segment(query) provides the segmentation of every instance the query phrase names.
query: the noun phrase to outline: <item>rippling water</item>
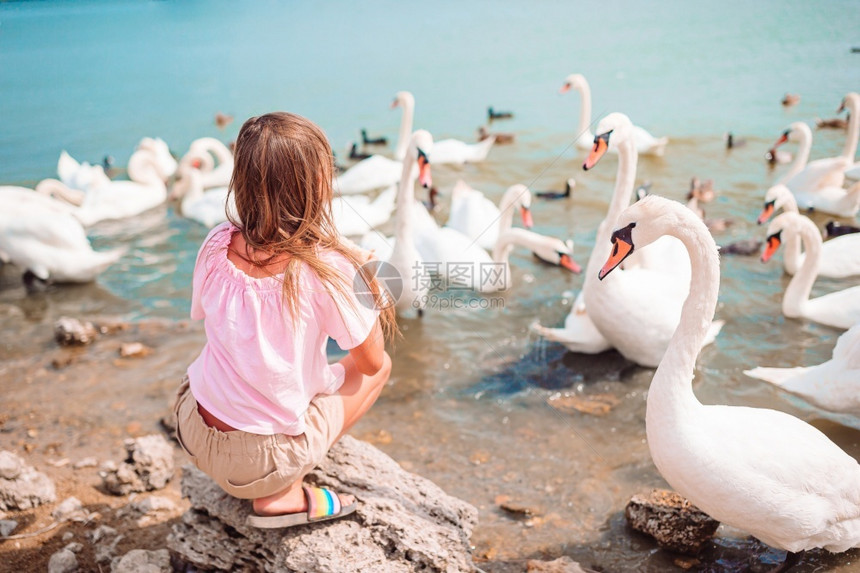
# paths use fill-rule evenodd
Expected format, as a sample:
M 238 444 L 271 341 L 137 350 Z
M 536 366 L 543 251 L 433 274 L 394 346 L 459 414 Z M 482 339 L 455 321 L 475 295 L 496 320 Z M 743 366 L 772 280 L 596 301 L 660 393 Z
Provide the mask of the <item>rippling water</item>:
M 194 138 L 210 135 L 229 142 L 245 117 L 279 108 L 300 113 L 322 124 L 341 158 L 362 129 L 395 138 L 400 113 L 387 110 L 395 91 L 408 89 L 416 95 L 416 124 L 437 136 L 473 140 L 489 106 L 515 111 L 515 119 L 492 124 L 491 129 L 517 133 L 516 144 L 495 147 L 484 164 L 434 168 L 434 182 L 444 193 L 459 177 L 497 199 L 510 184 L 524 182 L 534 189 L 558 188 L 572 175 L 578 182 L 571 200 L 534 204 L 535 230 L 576 241 L 575 258 L 584 268 L 613 186 L 616 162 L 608 157 L 586 174 L 580 168 L 584 155 L 571 146 L 578 124 L 579 95 L 557 93 L 567 74 L 582 72 L 591 84 L 595 116 L 620 110 L 656 135 L 670 137 L 665 159 L 640 158 L 637 181 L 652 181 L 652 192 L 682 200 L 691 177 L 713 178 L 719 193 L 707 216 L 732 218 L 734 225 L 715 237 L 719 244 L 764 235 L 754 221 L 766 188 L 785 168 L 768 169 L 762 155 L 791 121 L 833 116 L 843 94 L 860 89 L 860 54 L 851 54 L 860 20 L 853 2 L 660 3 L 461 3 L 310 4 L 269 2 L 248 7 L 224 2 L 0 3 L 0 183 L 27 184 L 52 176 L 61 149 L 82 160 L 98 161 L 108 153 L 122 166 L 141 136 L 161 136 L 180 156 Z M 653 371 L 632 366 L 615 353 L 579 356 L 529 334 L 529 323 L 561 325 L 583 278 L 542 264 L 526 252 L 512 255 L 514 287 L 503 293 L 503 309 L 428 311 L 422 320 L 402 320 L 391 385 L 355 433 L 373 439 L 400 462 L 480 507 L 480 524 L 473 537 L 477 554 L 511 560 L 564 554 L 612 570 L 663 570 L 672 559 L 625 529 L 621 511 L 632 493 L 664 484 L 651 463 L 644 437 L 644 399 Z M 839 331 L 782 317 L 779 306 L 785 284 L 779 258 L 764 266 L 757 257 L 724 257 L 717 318 L 727 321 L 717 341 L 701 353 L 693 386 L 702 402 L 774 407 L 813 421 L 853 454 L 859 453 L 857 432 L 822 421 L 823 414 L 741 373 L 754 365 L 817 364 L 829 358 Z M 96 249 L 126 244 L 128 253 L 93 284 L 50 291 L 46 307 L 138 317 L 186 318 L 194 256 L 207 230 L 178 216 L 169 204 L 132 221 L 102 223 L 89 230 Z M 737 570 L 746 559 L 781 559 L 760 546 L 727 538 L 705 559 L 713 570 Z M 564 413 L 547 404 L 558 393 L 618 399 L 607 415 Z M 27 299 L 8 270 L 4 270 L 0 301 L 21 306 L 32 321 L 49 311 Z M 799 570 L 851 570 L 851 555 L 811 555 Z M 844 131 L 815 131 L 812 159 L 840 152 Z M 497 508 L 500 494 L 536 509 L 540 517 L 527 524 Z M 818 280 L 814 296 L 856 283 L 849 280 Z M 212 123 L 216 111 L 233 114 L 237 120 L 221 132 Z M 721 138 L 729 130 L 748 143 L 728 153 Z M 800 105 L 784 109 L 779 102 L 785 92 L 801 93 Z

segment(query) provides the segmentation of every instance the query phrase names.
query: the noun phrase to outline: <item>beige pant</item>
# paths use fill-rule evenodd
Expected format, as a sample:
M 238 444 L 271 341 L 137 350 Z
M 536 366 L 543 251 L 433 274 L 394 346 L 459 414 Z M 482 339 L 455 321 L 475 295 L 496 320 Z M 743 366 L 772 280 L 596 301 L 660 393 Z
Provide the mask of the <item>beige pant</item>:
M 344 419 L 342 399 L 336 395 L 318 395 L 311 403 L 305 415 L 306 433 L 296 436 L 280 434 L 262 435 L 239 431 L 222 432 L 207 425 L 197 409 L 197 403 L 190 390 L 186 376 L 178 390 L 174 410 L 176 418 L 177 438 L 183 450 L 189 455 L 196 466 L 211 477 L 228 493 L 236 498 L 251 499 L 265 497 L 284 490 L 309 472 L 322 461 L 341 431 Z

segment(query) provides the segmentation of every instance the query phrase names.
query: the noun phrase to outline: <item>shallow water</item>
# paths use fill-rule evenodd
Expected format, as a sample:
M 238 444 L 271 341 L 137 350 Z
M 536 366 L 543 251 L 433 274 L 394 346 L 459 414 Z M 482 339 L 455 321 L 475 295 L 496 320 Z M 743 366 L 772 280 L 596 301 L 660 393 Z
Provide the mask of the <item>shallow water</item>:
M 843 94 L 858 89 L 860 55 L 849 53 L 860 19 L 851 2 L 809 3 L 764 2 L 693 6 L 680 1 L 647 8 L 639 3 L 443 4 L 421 7 L 379 2 L 343 17 L 350 4 L 235 7 L 227 3 L 40 3 L 0 3 L 0 182 L 31 184 L 53 174 L 60 149 L 92 162 L 109 153 L 122 165 L 141 136 L 162 136 L 179 155 L 193 139 L 207 135 L 230 141 L 244 117 L 278 108 L 301 113 L 323 125 L 341 158 L 361 129 L 395 138 L 400 113 L 386 110 L 396 90 L 408 89 L 416 95 L 416 127 L 427 127 L 437 136 L 473 140 L 489 105 L 515 111 L 515 119 L 492 123 L 491 129 L 517 133 L 516 144 L 495 147 L 484 164 L 433 168 L 434 182 L 444 194 L 459 177 L 497 199 L 510 184 L 524 182 L 534 189 L 559 188 L 572 175 L 578 183 L 570 200 L 533 204 L 536 231 L 575 240 L 575 258 L 584 268 L 613 187 L 616 161 L 609 156 L 587 174 L 580 169 L 584 154 L 571 146 L 578 123 L 578 95 L 557 93 L 567 73 L 583 72 L 591 83 L 595 116 L 621 110 L 656 135 L 671 137 L 665 159 L 640 158 L 637 181 L 652 181 L 652 192 L 681 200 L 692 176 L 714 179 L 719 198 L 707 207 L 709 217 L 730 217 L 735 224 L 715 237 L 718 244 L 765 235 L 754 222 L 766 188 L 786 167 L 768 168 L 762 155 L 791 121 L 833 116 Z M 673 558 L 625 528 L 622 511 L 631 494 L 664 484 L 654 468 L 644 440 L 644 404 L 653 370 L 638 368 L 612 352 L 597 356 L 576 355 L 528 333 L 531 322 L 560 326 L 584 279 L 517 251 L 512 257 L 514 287 L 501 294 L 502 308 L 428 310 L 422 320 L 402 319 L 403 338 L 395 345 L 392 383 L 354 434 L 372 441 L 404 465 L 480 508 L 480 523 L 473 536 L 477 554 L 498 561 L 564 555 L 608 570 L 663 571 Z M 855 456 L 860 455 L 860 433 L 823 420 L 824 414 L 743 374 L 751 366 L 813 365 L 828 359 L 839 331 L 782 317 L 779 306 L 786 282 L 779 255 L 766 265 L 754 257 L 723 257 L 718 317 L 726 322 L 716 342 L 701 353 L 693 385 L 701 402 L 778 408 L 813 422 Z M 0 303 L 21 309 L 2 318 L 37 323 L 62 313 L 120 315 L 127 319 L 187 317 L 193 259 L 207 229 L 181 218 L 169 204 L 132 221 L 100 223 L 89 231 L 96 249 L 125 245 L 129 252 L 92 285 L 51 289 L 47 294 L 28 298 L 7 268 L 0 284 Z M 747 561 L 778 561 L 782 554 L 727 534 L 704 556 L 702 570 L 741 570 Z M 562 412 L 549 404 L 569 395 L 604 399 L 615 405 L 603 416 Z M 798 571 L 852 570 L 854 554 L 809 554 Z M 844 131 L 815 131 L 812 159 L 840 152 Z M 538 516 L 524 521 L 499 509 L 500 495 L 533 509 Z M 813 296 L 858 283 L 850 280 L 818 280 Z M 729 130 L 748 140 L 746 146 L 726 152 L 721 135 Z M 211 122 L 216 111 L 234 114 L 236 121 L 221 132 Z M 194 357 L 192 348 L 174 356 L 166 370 L 179 370 Z M 784 110 L 778 101 L 786 91 L 801 92 L 801 104 Z M 0 354 L 8 362 L 17 354 L 11 342 Z M 85 406 L 68 405 L 72 414 L 86 417 Z

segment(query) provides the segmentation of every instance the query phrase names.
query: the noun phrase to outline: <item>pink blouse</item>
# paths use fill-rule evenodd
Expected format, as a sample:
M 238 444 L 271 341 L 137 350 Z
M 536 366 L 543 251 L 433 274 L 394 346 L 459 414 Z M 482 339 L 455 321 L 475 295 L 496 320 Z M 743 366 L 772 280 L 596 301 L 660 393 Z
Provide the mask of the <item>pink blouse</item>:
M 335 252 L 323 252 L 322 259 L 345 274 L 350 300 L 332 296 L 310 267 L 303 266 L 299 279 L 299 313 L 294 326 L 290 310 L 282 301 L 282 281 L 277 277 L 253 278 L 237 268 L 226 256 L 232 233 L 239 230 L 226 221 L 211 230 L 199 251 L 193 275 L 191 319 L 203 319 L 207 341 L 200 354 L 188 368 L 191 391 L 196 400 L 217 418 L 238 430 L 267 435 L 279 433 L 298 435 L 304 432 L 303 415 L 315 395 L 335 393 L 343 383 L 344 369 L 338 364 L 328 365 L 326 347 L 329 336 L 344 350 L 354 348 L 367 338 L 377 319 L 378 311 L 363 306 L 351 291 L 355 270 L 346 258 Z

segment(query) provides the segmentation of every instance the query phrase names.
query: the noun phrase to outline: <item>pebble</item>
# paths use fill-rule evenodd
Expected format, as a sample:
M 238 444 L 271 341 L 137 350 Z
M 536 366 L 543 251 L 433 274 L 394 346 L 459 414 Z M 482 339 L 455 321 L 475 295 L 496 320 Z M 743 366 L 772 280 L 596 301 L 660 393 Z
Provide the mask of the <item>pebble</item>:
M 78 570 L 78 564 L 76 555 L 72 552 L 66 549 L 62 549 L 51 556 L 48 565 L 48 573 L 72 573 Z
M 0 521 L 0 537 L 7 537 L 18 527 L 18 522 L 14 520 L 8 520 L 4 519 Z
M 96 328 L 91 322 L 82 322 L 76 319 L 68 317 L 62 317 L 54 323 L 54 337 L 58 344 L 65 346 L 80 346 L 92 343 L 98 335 Z
M 153 349 L 139 342 L 131 342 L 129 343 L 124 343 L 120 346 L 119 353 L 122 358 L 139 358 L 144 357 L 152 353 Z

